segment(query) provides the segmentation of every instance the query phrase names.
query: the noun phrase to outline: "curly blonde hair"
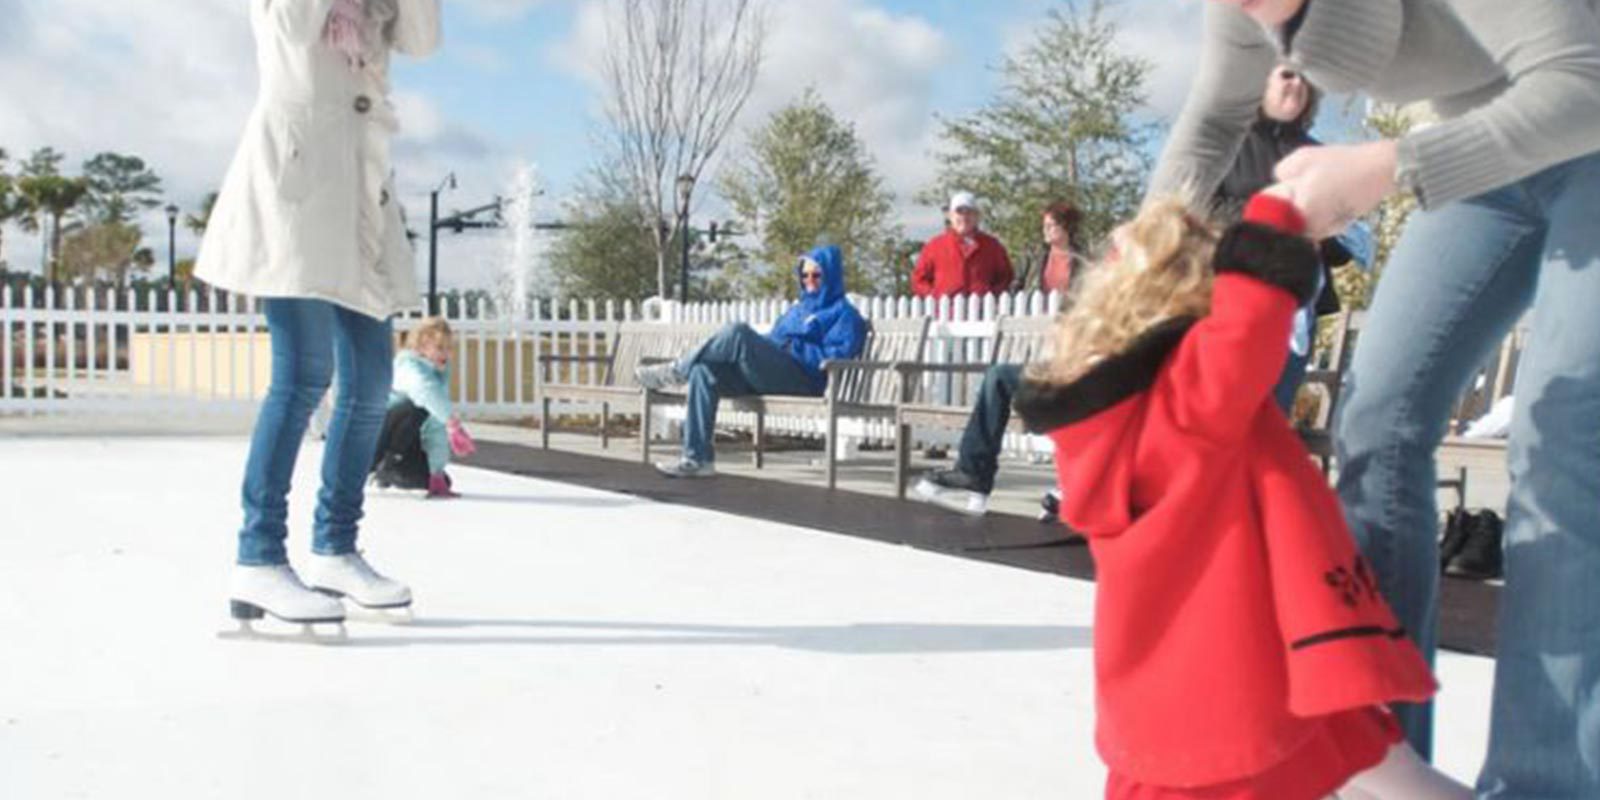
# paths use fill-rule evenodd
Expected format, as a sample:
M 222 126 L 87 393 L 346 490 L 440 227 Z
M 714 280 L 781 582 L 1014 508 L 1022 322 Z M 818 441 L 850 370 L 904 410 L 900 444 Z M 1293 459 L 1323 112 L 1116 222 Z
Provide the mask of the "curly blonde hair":
M 453 332 L 447 321 L 443 317 L 433 316 L 421 319 L 416 327 L 406 333 L 404 340 L 404 348 L 415 351 L 428 342 L 436 342 L 448 349 L 453 343 Z
M 1150 202 L 1135 218 L 1114 230 L 1110 239 L 1115 250 L 1097 267 L 1089 272 L 1073 306 L 1059 321 L 1051 357 L 1030 367 L 1030 377 L 1052 383 L 1068 383 L 1080 377 L 1098 361 L 1123 351 L 1132 340 L 1158 323 L 1177 317 L 1205 315 L 1209 310 L 1212 279 L 1211 261 L 1218 238 L 1216 227 L 1190 213 L 1187 205 L 1179 198 L 1163 198 Z

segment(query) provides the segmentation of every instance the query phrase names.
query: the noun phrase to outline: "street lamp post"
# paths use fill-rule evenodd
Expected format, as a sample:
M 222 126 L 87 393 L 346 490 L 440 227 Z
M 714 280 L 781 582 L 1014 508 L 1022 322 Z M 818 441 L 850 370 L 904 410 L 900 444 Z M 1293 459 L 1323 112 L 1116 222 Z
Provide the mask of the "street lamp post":
M 446 189 L 457 189 L 456 177 L 452 171 L 430 194 L 429 253 L 428 286 L 428 312 L 430 316 L 438 315 L 437 272 L 438 208 L 439 194 Z
M 180 208 L 174 204 L 169 204 L 164 208 L 169 226 L 169 287 L 175 287 L 175 228 Z
M 688 292 L 689 286 L 690 251 L 689 204 L 696 179 L 694 175 L 685 173 L 676 178 L 676 185 L 680 211 L 679 226 L 682 250 L 679 301 L 686 304 L 689 298 Z

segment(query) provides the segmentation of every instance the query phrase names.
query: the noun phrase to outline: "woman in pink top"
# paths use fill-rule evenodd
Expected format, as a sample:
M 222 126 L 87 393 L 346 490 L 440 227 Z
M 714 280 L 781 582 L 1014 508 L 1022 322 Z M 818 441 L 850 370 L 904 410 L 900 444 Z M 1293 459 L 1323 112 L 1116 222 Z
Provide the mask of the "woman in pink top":
M 1075 282 L 1080 277 L 1077 272 L 1078 259 L 1074 247 L 1078 238 L 1078 227 L 1082 216 L 1080 211 L 1068 202 L 1060 201 L 1050 205 L 1043 213 L 1042 232 L 1047 245 L 1047 251 L 1040 275 L 1040 290 L 1047 293 L 1053 291 L 1067 296 Z

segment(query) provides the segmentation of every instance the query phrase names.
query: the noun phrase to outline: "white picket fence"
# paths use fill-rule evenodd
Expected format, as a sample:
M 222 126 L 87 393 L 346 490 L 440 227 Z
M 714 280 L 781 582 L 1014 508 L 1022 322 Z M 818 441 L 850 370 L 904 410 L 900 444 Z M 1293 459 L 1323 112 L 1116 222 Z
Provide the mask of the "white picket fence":
M 0 287 L 0 414 L 250 414 L 267 388 L 271 354 L 266 326 L 256 301 L 223 293 L 118 290 L 84 287 L 14 290 Z M 653 300 L 640 304 L 589 300 L 547 301 L 516 309 L 502 309 L 481 301 L 445 303 L 441 310 L 457 333 L 452 394 L 462 413 L 482 417 L 516 417 L 537 415 L 540 375 L 537 356 L 543 353 L 604 352 L 604 333 L 614 322 L 626 320 L 711 323 L 742 321 L 767 326 L 790 305 L 786 301 L 772 300 L 684 305 Z M 852 299 L 870 320 L 931 316 L 937 321 L 929 359 L 964 362 L 983 357 L 981 346 L 999 316 L 1049 314 L 1060 298 L 1032 292 L 1001 296 L 958 298 L 861 297 Z M 602 378 L 596 365 L 583 365 L 571 378 L 592 383 Z M 420 312 L 396 318 L 397 334 L 415 325 Z

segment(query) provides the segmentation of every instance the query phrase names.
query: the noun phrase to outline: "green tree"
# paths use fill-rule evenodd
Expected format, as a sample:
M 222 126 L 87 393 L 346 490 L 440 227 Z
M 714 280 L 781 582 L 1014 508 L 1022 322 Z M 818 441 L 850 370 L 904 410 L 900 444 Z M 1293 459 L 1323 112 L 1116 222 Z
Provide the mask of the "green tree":
M 549 262 L 560 292 L 565 296 L 639 300 L 655 294 L 657 289 L 657 266 L 656 233 L 645 221 L 645 212 L 627 189 L 625 180 L 607 165 L 592 171 L 582 180 L 568 209 L 569 227 L 555 238 L 549 253 Z M 669 231 L 663 238 L 676 239 Z
M 33 175 L 21 178 L 18 182 L 18 191 L 26 203 L 28 226 L 31 230 L 42 230 L 44 220 L 50 221 L 50 251 L 50 280 L 57 280 L 62 250 L 63 228 L 63 219 L 76 208 L 88 192 L 87 183 L 81 179 L 64 177 L 59 175 Z
M 135 272 L 147 272 L 153 264 L 153 257 L 149 250 L 140 247 L 142 233 L 135 225 L 116 222 L 90 223 L 64 236 L 60 257 L 60 278 L 81 277 L 91 279 L 101 278 L 112 281 L 119 287 L 126 287 L 130 275 Z
M 218 192 L 212 191 L 205 196 L 198 211 L 184 215 L 183 223 L 186 228 L 197 236 L 203 236 L 205 232 L 219 196 Z
M 26 177 L 33 177 L 56 176 L 60 175 L 60 166 L 65 156 L 49 146 L 34 151 L 22 165 L 20 175 Z
M 755 260 L 765 265 L 748 278 L 747 294 L 787 294 L 793 290 L 793 259 L 820 244 L 836 244 L 842 249 L 847 269 L 847 286 L 855 292 L 892 291 L 896 270 L 891 243 L 902 237 L 892 221 L 893 199 L 851 124 L 841 122 L 813 90 L 808 89 L 798 100 L 772 114 L 762 127 L 752 133 L 742 157 L 722 175 L 719 188 L 744 227 L 761 241 Z
M 1053 200 L 1067 200 L 1084 212 L 1080 241 L 1097 241 L 1137 209 L 1151 165 L 1148 144 L 1158 130 L 1155 124 L 1138 122 L 1137 115 L 1145 106 L 1145 83 L 1153 65 L 1147 60 L 1122 53 L 1117 44 L 1118 25 L 1110 18 L 1111 0 L 1090 0 L 1086 8 L 1072 0 L 1050 10 L 1030 42 L 1000 66 L 1004 86 L 986 106 L 965 118 L 942 121 L 937 183 L 918 195 L 918 201 L 940 206 L 955 188 L 975 192 L 985 203 L 985 227 L 1017 255 L 1037 248 L 1042 210 Z
M 4 252 L 4 228 L 6 224 L 23 215 L 27 209 L 17 189 L 15 176 L 10 173 L 7 167 L 9 155 L 4 148 L 0 148 L 0 266 L 5 265 Z
M 132 222 L 140 210 L 156 207 L 161 204 L 161 180 L 139 157 L 103 151 L 85 162 L 81 174 L 89 190 L 81 203 L 86 215 L 93 222 L 105 224 L 120 224 Z

